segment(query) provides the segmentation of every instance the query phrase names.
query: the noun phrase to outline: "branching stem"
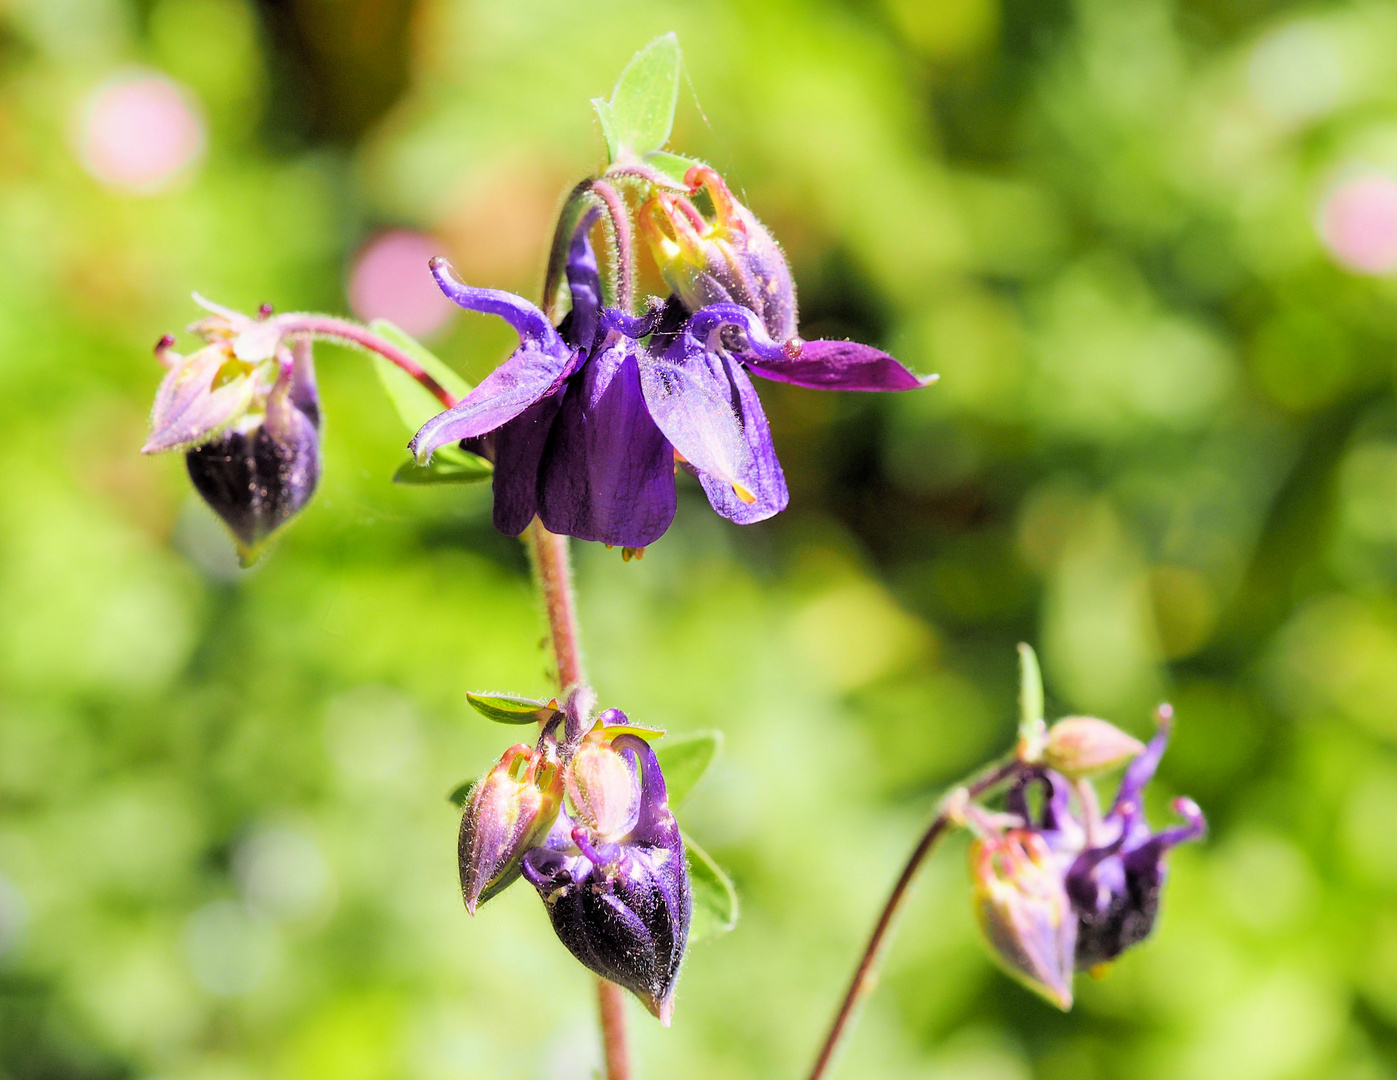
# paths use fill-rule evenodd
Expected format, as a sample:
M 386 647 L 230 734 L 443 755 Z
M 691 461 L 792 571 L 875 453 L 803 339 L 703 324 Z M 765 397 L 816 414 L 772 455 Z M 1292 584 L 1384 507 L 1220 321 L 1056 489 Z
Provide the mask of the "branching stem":
M 328 316 L 290 314 L 276 317 L 285 334 L 307 333 L 319 338 L 324 338 L 372 352 L 396 365 L 430 392 L 447 408 L 454 406 L 458 399 L 430 375 L 413 358 L 393 344 L 364 327 L 352 322 Z

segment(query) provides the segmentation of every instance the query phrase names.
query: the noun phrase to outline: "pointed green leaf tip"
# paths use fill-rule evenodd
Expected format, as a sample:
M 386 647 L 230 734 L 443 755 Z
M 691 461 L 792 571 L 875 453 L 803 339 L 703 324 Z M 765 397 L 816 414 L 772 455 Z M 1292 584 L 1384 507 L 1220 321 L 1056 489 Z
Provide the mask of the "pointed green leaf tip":
M 547 702 L 506 694 L 481 694 L 468 692 L 466 696 L 469 704 L 482 715 L 495 722 L 521 725 L 546 720 L 559 710 L 556 700 Z
M 665 779 L 669 801 L 672 806 L 678 806 L 702 777 L 716 758 L 722 746 L 723 736 L 721 731 L 709 730 L 669 737 L 653 748 Z
M 1047 731 L 1044 716 L 1044 692 L 1040 667 L 1034 650 L 1027 643 L 1020 643 L 1018 647 L 1020 662 L 1020 717 L 1017 753 L 1020 760 L 1032 763 L 1041 759 Z
M 614 163 L 624 158 L 636 158 L 662 148 L 670 136 L 677 104 L 681 57 L 677 36 L 673 31 L 658 38 L 636 54 L 621 74 L 609 99 L 592 99 L 606 140 L 610 161 Z
M 692 914 L 689 935 L 690 944 L 732 930 L 735 926 L 739 916 L 739 903 L 736 891 L 730 879 L 705 851 L 685 833 L 683 837 L 688 857 L 692 898 Z

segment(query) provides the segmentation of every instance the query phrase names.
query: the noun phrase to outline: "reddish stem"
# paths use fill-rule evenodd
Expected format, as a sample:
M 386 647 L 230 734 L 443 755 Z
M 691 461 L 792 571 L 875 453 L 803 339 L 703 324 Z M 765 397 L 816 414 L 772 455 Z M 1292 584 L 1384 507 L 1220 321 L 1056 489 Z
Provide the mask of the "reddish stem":
M 858 1004 L 873 988 L 884 942 L 920 866 L 952 821 L 951 815 L 944 806 L 933 819 L 915 847 L 885 904 L 865 949 L 810 1076 L 810 1080 L 822 1080 L 833 1061 L 834 1056 L 847 1032 Z M 964 787 L 966 798 L 976 798 L 1006 779 L 1014 772 L 1017 763 L 1012 762 L 992 768 Z
M 401 349 L 364 327 L 349 321 L 327 316 L 289 314 L 278 318 L 278 322 L 286 334 L 306 333 L 335 340 L 374 352 L 397 366 L 417 381 L 447 408 L 457 405 L 459 399 L 439 383 L 415 360 Z

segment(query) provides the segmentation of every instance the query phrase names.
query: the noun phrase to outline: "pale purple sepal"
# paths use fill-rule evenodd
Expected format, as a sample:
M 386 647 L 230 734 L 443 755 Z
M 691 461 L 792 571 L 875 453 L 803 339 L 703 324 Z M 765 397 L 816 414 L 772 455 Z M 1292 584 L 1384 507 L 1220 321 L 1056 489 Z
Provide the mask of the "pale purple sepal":
M 207 345 L 185 358 L 166 374 L 157 393 L 151 416 L 152 433 L 141 451 L 148 454 L 177 449 L 188 449 L 213 439 L 242 416 L 252 403 L 259 388 L 259 373 L 255 370 L 239 370 L 232 379 L 215 389 L 211 386 L 222 368 L 229 364 L 242 368 L 230 354 L 225 343 Z

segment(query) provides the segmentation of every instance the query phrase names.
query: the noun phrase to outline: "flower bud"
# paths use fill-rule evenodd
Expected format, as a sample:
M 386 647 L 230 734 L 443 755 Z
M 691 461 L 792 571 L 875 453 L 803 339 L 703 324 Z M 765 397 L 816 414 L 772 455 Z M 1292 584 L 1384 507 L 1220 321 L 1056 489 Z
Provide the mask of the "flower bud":
M 566 770 L 566 790 L 578 821 L 600 838 L 607 839 L 624 833 L 634 824 L 640 801 L 640 787 L 631 763 L 610 744 L 588 739 L 578 748 Z
M 466 908 L 473 916 L 476 906 L 504 889 L 519 876 L 520 863 L 526 850 L 543 840 L 557 817 L 562 799 L 562 779 L 557 763 L 544 753 L 522 744 L 510 748 L 473 790 L 464 810 L 459 834 L 458 851 L 461 885 Z
M 1033 831 L 1016 829 L 975 840 L 969 850 L 977 914 L 983 932 L 996 957 L 1012 976 L 1065 1011 L 1071 1007 L 1073 967 L 1077 924 L 1061 876 L 1045 841 Z
M 1055 723 L 1048 731 L 1042 757 L 1043 764 L 1069 778 L 1075 780 L 1112 769 L 1141 754 L 1145 749 L 1144 744 L 1106 721 L 1088 717 L 1069 717 Z
M 774 341 L 785 342 L 797 337 L 797 309 L 793 280 L 784 255 L 776 241 L 751 212 L 734 198 L 721 177 L 708 166 L 695 166 L 685 175 L 691 194 L 706 189 L 714 207 L 715 219 L 708 223 L 688 198 L 658 190 L 641 209 L 639 222 L 665 281 L 691 313 L 713 303 L 737 303 L 756 313 Z
M 545 846 L 531 848 L 524 856 L 522 873 L 539 892 L 558 938 L 586 968 L 634 992 L 652 1013 L 667 1026 L 673 1009 L 674 990 L 688 935 L 692 903 L 684 845 L 676 822 L 669 810 L 664 780 L 650 744 L 633 734 L 621 734 L 611 741 L 633 784 L 638 775 L 638 796 L 631 823 L 621 834 L 599 834 L 583 821 L 570 821 L 566 812 L 560 814 Z M 594 785 L 619 783 L 610 763 L 587 765 L 577 790 L 591 792 Z M 604 802 L 587 802 L 588 812 L 611 824 L 620 817 L 609 791 Z
M 319 414 L 309 347 L 299 350 L 295 362 L 283 365 L 259 412 L 257 398 L 231 429 L 187 451 L 186 466 L 196 490 L 232 531 L 245 561 L 250 559 L 252 550 L 305 505 L 315 490 L 319 474 Z

